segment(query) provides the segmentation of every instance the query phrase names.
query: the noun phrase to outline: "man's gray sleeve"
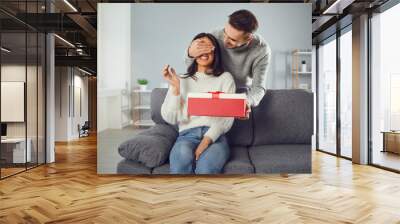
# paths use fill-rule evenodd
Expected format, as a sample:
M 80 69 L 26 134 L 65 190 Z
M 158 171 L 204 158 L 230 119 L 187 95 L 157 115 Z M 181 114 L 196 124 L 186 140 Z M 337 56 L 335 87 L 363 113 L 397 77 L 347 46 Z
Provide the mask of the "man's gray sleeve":
M 188 51 L 191 43 L 190 43 L 188 47 L 185 49 L 184 56 L 184 61 L 187 67 L 188 67 L 193 63 L 194 59 L 194 58 L 189 57 Z
M 247 99 L 250 105 L 253 106 L 258 106 L 260 102 L 265 94 L 266 90 L 266 82 L 267 74 L 269 67 L 271 59 L 271 50 L 268 45 L 266 48 L 266 53 L 264 56 L 260 56 L 260 59 L 257 60 L 253 66 L 252 71 L 253 77 L 252 84 L 249 91 L 247 95 Z
M 185 53 L 183 58 L 184 58 L 185 63 L 186 67 L 188 67 L 193 63 L 194 59 L 194 58 L 189 57 L 189 49 L 191 43 L 192 43 L 191 41 L 189 45 L 186 49 L 185 47 Z

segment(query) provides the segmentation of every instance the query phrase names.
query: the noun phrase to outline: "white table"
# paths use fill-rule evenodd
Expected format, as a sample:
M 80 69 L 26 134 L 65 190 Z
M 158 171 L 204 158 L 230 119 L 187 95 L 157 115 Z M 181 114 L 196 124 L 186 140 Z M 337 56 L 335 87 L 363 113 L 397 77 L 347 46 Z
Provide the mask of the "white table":
M 1 144 L 7 147 L 11 146 L 12 147 L 13 154 L 12 152 L 13 158 L 12 162 L 15 163 L 20 163 L 31 162 L 31 143 L 32 143 L 30 138 L 27 138 L 26 142 L 28 143 L 25 152 L 25 138 L 8 138 L 4 139 L 1 139 Z

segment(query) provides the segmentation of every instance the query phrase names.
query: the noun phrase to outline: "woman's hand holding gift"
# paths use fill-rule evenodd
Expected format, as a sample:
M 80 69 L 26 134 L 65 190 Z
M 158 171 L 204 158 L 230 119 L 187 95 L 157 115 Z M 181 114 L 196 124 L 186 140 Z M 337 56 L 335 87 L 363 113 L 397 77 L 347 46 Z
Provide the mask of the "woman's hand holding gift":
M 163 76 L 166 81 L 172 86 L 173 90 L 173 94 L 177 96 L 180 94 L 180 82 L 179 78 L 176 73 L 174 69 L 169 65 L 165 65 L 162 71 Z
M 251 111 L 251 107 L 247 101 L 246 106 L 246 113 L 245 117 L 240 117 L 237 119 L 244 120 L 248 120 L 250 116 Z

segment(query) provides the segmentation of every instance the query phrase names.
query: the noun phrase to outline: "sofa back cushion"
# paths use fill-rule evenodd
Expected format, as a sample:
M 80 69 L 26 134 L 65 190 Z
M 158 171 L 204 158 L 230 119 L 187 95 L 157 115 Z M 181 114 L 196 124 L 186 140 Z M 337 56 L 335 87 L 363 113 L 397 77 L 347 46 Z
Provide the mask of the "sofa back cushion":
M 305 90 L 293 89 L 288 89 L 286 90 L 267 90 L 266 94 L 260 103 L 258 107 L 253 108 L 254 130 L 254 138 L 253 145 L 280 144 L 310 144 L 313 131 L 313 93 Z
M 234 146 L 250 146 L 252 142 L 253 138 L 253 134 L 252 115 L 250 115 L 250 119 L 245 120 L 235 119 L 231 129 L 228 132 L 226 136 L 227 136 L 228 141 L 229 145 Z
M 151 97 L 151 119 L 157 124 L 166 124 L 167 122 L 162 118 L 161 113 L 161 107 L 164 101 L 168 89 L 166 88 L 155 88 L 152 90 Z
M 227 134 L 228 141 L 230 146 L 249 146 L 252 144 L 253 138 L 253 116 L 251 113 L 250 116 L 248 120 L 235 119 L 233 125 Z M 239 88 L 235 91 L 238 93 L 244 93 L 248 92 L 248 88 Z

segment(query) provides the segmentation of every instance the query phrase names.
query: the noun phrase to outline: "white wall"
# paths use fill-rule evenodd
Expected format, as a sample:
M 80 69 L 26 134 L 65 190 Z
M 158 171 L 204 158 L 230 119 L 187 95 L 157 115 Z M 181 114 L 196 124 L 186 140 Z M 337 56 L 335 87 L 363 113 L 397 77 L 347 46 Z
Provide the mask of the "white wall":
M 55 94 L 55 141 L 67 141 L 78 138 L 78 124 L 83 125 L 88 119 L 88 80 L 87 76 L 83 76 L 84 74 L 75 68 L 69 67 L 56 67 Z M 77 86 L 81 89 L 81 94 L 82 116 L 75 107 L 74 103 L 79 103 L 75 97 L 76 91 L 74 91 Z
M 97 62 L 98 76 L 98 101 L 97 118 L 98 132 L 111 128 L 117 129 L 122 128 L 121 99 L 121 93 L 124 88 L 130 93 L 131 73 L 132 68 L 131 51 L 131 27 L 130 23 L 131 19 L 131 4 L 98 3 L 98 48 L 98 58 Z
M 195 35 L 201 32 L 209 32 L 215 29 L 223 28 L 224 24 L 228 21 L 228 16 L 235 11 L 241 9 L 248 9 L 255 14 L 259 22 L 258 32 L 268 43 L 272 50 L 272 60 L 267 79 L 267 87 L 274 89 L 287 88 L 291 87 L 290 53 L 294 48 L 311 49 L 311 4 L 266 4 L 262 3 L 226 4 L 217 3 L 197 4 L 181 3 L 145 4 L 135 3 L 132 8 L 132 41 L 134 50 L 132 58 L 133 70 L 133 84 L 136 85 L 137 78 L 145 78 L 150 79 L 150 88 L 159 87 L 162 81 L 161 70 L 164 64 L 170 64 L 181 73 L 187 71 L 183 59 L 185 50 Z M 115 9 L 115 14 L 119 14 L 119 9 Z
M 68 122 L 67 124 L 69 114 L 68 113 L 68 109 L 69 105 L 68 100 L 69 100 L 68 91 L 68 87 L 70 82 L 68 74 L 68 67 L 56 67 L 55 70 L 56 75 L 55 76 L 55 141 L 68 141 Z
M 75 92 L 73 93 L 77 95 L 73 97 L 75 101 L 75 105 L 74 107 L 75 113 L 73 113 L 73 118 L 71 121 L 71 128 L 72 126 L 71 132 L 72 138 L 78 138 L 79 136 L 78 127 L 77 129 L 78 124 L 82 126 L 86 120 L 87 122 L 88 120 L 88 77 L 86 76 L 82 76 L 83 73 L 78 72 L 79 73 L 74 75 L 74 80 L 73 84 L 75 88 Z M 80 89 L 80 105 L 81 113 L 78 109 L 76 104 L 79 104 L 77 96 L 78 93 L 77 90 Z M 77 72 L 78 71 L 76 69 L 75 72 Z

